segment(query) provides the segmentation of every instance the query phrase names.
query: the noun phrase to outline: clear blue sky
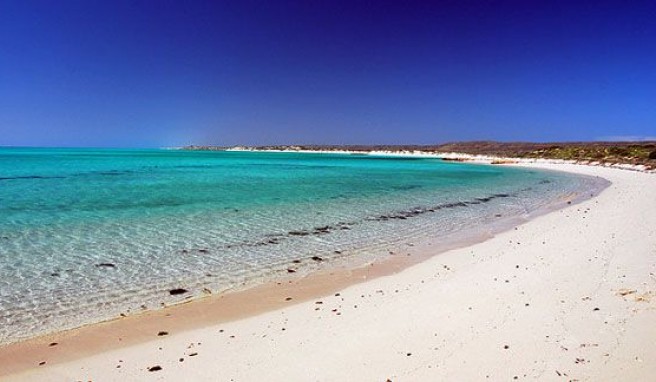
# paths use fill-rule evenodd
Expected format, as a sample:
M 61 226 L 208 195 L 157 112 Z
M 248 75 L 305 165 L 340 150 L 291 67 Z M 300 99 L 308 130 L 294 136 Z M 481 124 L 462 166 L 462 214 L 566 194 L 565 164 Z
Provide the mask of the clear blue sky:
M 5 0 L 0 2 L 0 145 L 83 146 L 156 146 L 192 144 L 428 144 L 448 141 L 482 139 L 548 141 L 656 136 L 656 1 L 579 2 L 573 1 L 291 1 L 51 1 Z

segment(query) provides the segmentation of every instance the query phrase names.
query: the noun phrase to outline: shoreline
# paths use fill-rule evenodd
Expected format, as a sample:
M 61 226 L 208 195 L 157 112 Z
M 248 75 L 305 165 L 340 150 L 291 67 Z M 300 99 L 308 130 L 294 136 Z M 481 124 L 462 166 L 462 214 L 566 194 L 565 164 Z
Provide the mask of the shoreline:
M 432 248 L 424 248 L 424 259 L 408 264 L 403 257 L 393 258 L 398 264 L 377 264 L 372 267 L 363 267 L 352 270 L 344 270 L 340 276 L 336 272 L 308 277 L 287 284 L 281 283 L 277 289 L 267 285 L 248 290 L 259 297 L 257 301 L 244 300 L 242 295 L 238 300 L 242 304 L 246 301 L 248 306 L 254 309 L 245 315 L 237 309 L 227 309 L 239 293 L 233 293 L 207 299 L 201 299 L 192 303 L 176 305 L 166 309 L 99 324 L 95 324 L 65 333 L 58 333 L 34 340 L 16 343 L 0 349 L 0 365 L 4 365 L 11 359 L 11 367 L 0 369 L 0 376 L 24 377 L 29 379 L 30 372 L 44 372 L 51 368 L 64 367 L 66 361 L 73 364 L 83 362 L 86 356 L 127 351 L 136 347 L 152 345 L 157 342 L 187 336 L 196 331 L 216 326 L 217 318 L 213 313 L 210 317 L 204 316 L 207 306 L 201 307 L 205 300 L 224 300 L 225 304 L 214 307 L 228 315 L 218 321 L 222 324 L 234 324 L 246 320 L 254 320 L 260 317 L 270 315 L 286 307 L 291 309 L 310 304 L 311 299 L 354 287 L 363 288 L 373 280 L 379 282 L 387 276 L 393 278 L 415 268 L 425 268 L 443 255 L 437 256 Z M 94 330 L 101 332 L 102 326 L 115 337 L 117 327 L 121 323 L 133 332 L 125 332 L 127 337 L 107 347 L 107 338 L 100 334 L 93 334 Z M 181 310 L 192 310 L 184 320 L 188 323 L 190 318 L 196 319 L 192 326 L 176 326 L 173 318 Z M 490 241 L 512 232 L 496 233 L 492 239 L 468 243 L 464 246 L 456 246 L 455 252 L 462 251 Z M 39 367 L 36 360 L 41 355 L 49 358 L 46 365 Z M 168 325 L 171 335 L 157 336 L 158 332 L 167 330 L 157 325 Z M 31 353 L 23 362 L 16 356 L 17 352 Z M 528 166 L 547 167 L 557 170 L 563 170 L 555 166 L 528 164 Z M 560 209 L 540 216 L 551 216 L 565 210 Z M 530 226 L 538 217 L 519 227 Z M 343 283 L 336 286 L 334 277 L 339 278 Z M 59 342 L 54 346 L 48 346 L 50 340 Z M 16 374 L 22 370 L 30 370 L 21 376 Z M 454 253 L 453 248 L 447 248 L 447 253 Z M 582 201 L 586 204 L 599 198 Z M 264 293 L 269 298 L 262 299 Z M 577 206 L 564 208 L 570 210 Z M 202 321 L 203 316 L 209 320 Z M 77 346 L 74 340 L 80 341 Z M 85 349 L 81 352 L 78 346 Z M 287 301 L 287 296 L 293 299 Z
M 310 274 L 318 273 L 347 272 L 353 269 L 368 266 L 372 263 L 385 266 L 388 261 L 388 254 L 403 252 L 407 242 L 419 243 L 431 237 L 441 244 L 426 250 L 429 255 L 417 256 L 417 248 L 411 249 L 414 257 L 402 261 L 406 267 L 447 250 L 468 245 L 481 240 L 482 235 L 488 236 L 510 229 L 526 220 L 555 210 L 567 200 L 569 204 L 590 197 L 589 192 L 597 193 L 607 186 L 600 182 L 582 177 L 579 182 L 586 183 L 573 188 L 566 193 L 562 190 L 553 192 L 558 194 L 545 199 L 541 194 L 535 199 L 543 201 L 529 207 L 520 202 L 514 203 L 519 209 L 507 212 L 500 210 L 482 217 L 484 223 L 463 225 L 455 224 L 461 228 L 453 232 L 445 233 L 435 226 L 427 230 L 428 234 L 419 237 L 411 234 L 398 236 L 398 242 L 387 240 L 377 248 L 365 245 L 355 249 L 330 246 L 326 254 L 309 252 L 281 263 L 282 267 L 268 277 L 253 278 L 227 288 L 212 291 L 203 285 L 194 288 L 179 280 L 168 289 L 180 286 L 184 287 L 185 294 L 175 301 L 159 302 L 147 309 L 145 301 L 137 301 L 136 304 L 143 304 L 140 309 L 135 305 L 114 314 L 78 322 L 74 325 L 59 327 L 53 326 L 48 329 L 32 326 L 32 332 L 26 332 L 20 337 L 5 336 L 0 343 L 0 349 L 24 342 L 34 342 L 42 338 L 47 338 L 65 335 L 78 329 L 101 324 L 107 324 L 129 317 L 138 317 L 146 313 L 188 303 L 222 296 L 226 294 L 243 293 L 249 289 L 263 284 L 275 285 L 278 280 L 306 278 Z M 466 204 L 480 204 L 477 198 L 471 199 L 460 199 Z M 437 208 L 429 201 L 428 208 L 442 209 L 441 203 Z M 359 221 L 345 220 L 347 224 L 357 224 Z M 373 251 L 381 252 L 374 255 L 366 255 Z M 550 170 L 543 170 L 545 176 L 549 175 Z M 310 262 L 310 269 L 302 267 Z M 334 251 L 338 256 L 333 255 L 333 249 L 341 249 Z M 80 313 L 85 314 L 85 310 L 79 309 Z M 52 311 L 42 310 L 51 315 Z M 487 197 L 479 200 L 487 202 Z M 451 203 L 445 206 L 451 209 Z M 510 196 L 503 193 L 502 197 Z M 186 289 L 193 290 L 195 294 Z M 11 328 L 10 324 L 5 329 Z
M 57 331 L 0 345 L 0 378 L 30 369 L 42 362 L 37 360 L 49 358 L 51 364 L 73 361 L 81 357 L 77 348 L 85 349 L 84 356 L 96 354 L 150 341 L 156 333 L 174 331 L 187 331 L 220 323 L 225 323 L 280 309 L 295 304 L 330 295 L 352 285 L 395 274 L 448 251 L 466 247 L 483 242 L 502 232 L 508 231 L 537 217 L 557 211 L 571 204 L 575 205 L 594 197 L 607 188 L 609 184 L 593 190 L 583 190 L 579 193 L 565 196 L 527 214 L 510 216 L 486 226 L 484 230 L 460 232 L 434 239 L 420 239 L 405 243 L 407 253 L 371 260 L 344 259 L 323 269 L 299 276 L 291 276 L 201 297 L 190 297 L 186 300 L 157 309 L 152 309 L 130 315 L 87 324 L 74 328 Z M 53 353 L 53 347 L 57 347 L 57 352 Z

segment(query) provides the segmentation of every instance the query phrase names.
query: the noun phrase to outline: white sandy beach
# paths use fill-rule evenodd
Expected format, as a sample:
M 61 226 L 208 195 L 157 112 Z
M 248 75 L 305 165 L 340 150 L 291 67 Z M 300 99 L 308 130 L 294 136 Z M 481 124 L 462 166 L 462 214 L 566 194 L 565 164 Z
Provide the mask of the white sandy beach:
M 130 381 L 134 380 L 197 381 L 424 381 L 532 380 L 649 381 L 656 373 L 656 175 L 594 166 L 537 163 L 525 165 L 602 176 L 613 184 L 595 198 L 537 218 L 479 244 L 443 253 L 395 274 L 366 281 L 341 290 L 338 294 L 307 301 L 239 320 L 161 336 L 153 335 L 153 340 L 88 356 L 80 348 L 80 358 L 57 364 L 44 357 L 45 364 L 19 374 L 5 376 L 6 381 Z M 58 352 L 61 346 L 55 346 L 46 351 Z

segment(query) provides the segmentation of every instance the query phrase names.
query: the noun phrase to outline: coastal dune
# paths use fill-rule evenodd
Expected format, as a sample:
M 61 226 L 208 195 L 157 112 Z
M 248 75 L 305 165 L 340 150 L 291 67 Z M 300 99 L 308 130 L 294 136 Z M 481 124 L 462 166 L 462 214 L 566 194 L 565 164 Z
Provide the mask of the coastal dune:
M 90 355 L 77 348 L 78 356 L 66 362 L 48 362 L 48 351 L 57 352 L 57 345 L 42 352 L 44 359 L 35 360 L 33 369 L 2 377 L 8 381 L 121 381 L 130 380 L 285 381 L 344 381 L 511 380 L 651 380 L 656 372 L 656 234 L 656 176 L 648 173 L 570 164 L 531 164 L 525 165 L 602 177 L 613 183 L 598 196 L 536 218 L 478 244 L 445 252 L 397 273 L 353 284 L 329 295 L 302 301 L 292 300 L 281 308 L 228 322 L 214 323 L 193 329 L 153 334 L 154 339 Z M 428 243 L 422 250 L 431 252 Z

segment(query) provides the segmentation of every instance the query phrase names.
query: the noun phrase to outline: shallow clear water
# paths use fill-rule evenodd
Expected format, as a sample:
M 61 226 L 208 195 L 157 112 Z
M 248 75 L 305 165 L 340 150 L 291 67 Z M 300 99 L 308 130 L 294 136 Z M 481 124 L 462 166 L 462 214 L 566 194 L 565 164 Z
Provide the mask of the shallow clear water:
M 352 155 L 151 150 L 46 149 L 0 148 L 0 343 L 93 322 L 202 295 L 204 288 L 216 292 L 279 277 L 291 266 L 300 274 L 346 259 L 368 260 L 387 255 L 388 251 L 414 238 L 438 238 L 467 229 L 476 229 L 501 217 L 525 215 L 558 199 L 599 185 L 595 179 L 554 172 L 446 162 L 436 159 L 375 157 Z M 171 288 L 185 288 L 190 292 L 171 297 Z M 320 256 L 324 262 L 312 261 L 311 256 Z

